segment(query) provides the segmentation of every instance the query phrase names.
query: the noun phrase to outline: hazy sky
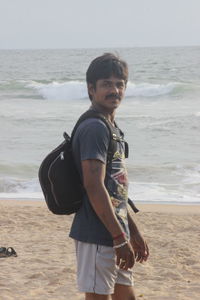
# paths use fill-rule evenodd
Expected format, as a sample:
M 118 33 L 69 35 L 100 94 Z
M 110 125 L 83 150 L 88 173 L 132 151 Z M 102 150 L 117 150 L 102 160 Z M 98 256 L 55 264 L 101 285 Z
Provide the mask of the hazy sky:
M 21 48 L 53 48 L 122 47 L 147 46 L 167 46 L 200 45 L 200 0 L 70 0 L 0 0 L 0 49 Z

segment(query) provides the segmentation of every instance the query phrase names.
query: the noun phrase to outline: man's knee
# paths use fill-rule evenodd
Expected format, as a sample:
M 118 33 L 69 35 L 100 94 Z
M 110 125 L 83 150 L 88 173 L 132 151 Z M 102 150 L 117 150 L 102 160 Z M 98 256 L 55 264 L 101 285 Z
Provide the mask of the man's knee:
M 111 296 L 109 295 L 103 295 L 92 293 L 86 293 L 85 296 L 85 300 L 110 300 L 111 298 Z
M 127 286 L 119 284 L 116 284 L 115 286 L 115 290 L 113 295 L 112 296 L 112 300 L 136 300 L 135 294 L 134 292 L 134 288 L 131 286 Z

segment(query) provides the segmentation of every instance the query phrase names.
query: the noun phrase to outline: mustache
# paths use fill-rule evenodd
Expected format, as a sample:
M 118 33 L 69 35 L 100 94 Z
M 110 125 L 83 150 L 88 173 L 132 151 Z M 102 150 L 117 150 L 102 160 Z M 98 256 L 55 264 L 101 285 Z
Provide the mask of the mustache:
M 106 99 L 110 98 L 119 99 L 120 101 L 120 96 L 117 94 L 113 93 L 108 95 L 107 94 Z

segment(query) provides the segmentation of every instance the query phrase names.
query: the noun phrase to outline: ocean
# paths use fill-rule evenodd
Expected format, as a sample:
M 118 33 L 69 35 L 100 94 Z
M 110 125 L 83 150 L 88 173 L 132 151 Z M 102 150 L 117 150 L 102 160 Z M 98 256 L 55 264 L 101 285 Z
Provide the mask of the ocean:
M 64 131 L 70 133 L 79 115 L 89 107 L 90 103 L 87 94 L 85 79 L 85 72 L 91 60 L 105 52 L 116 52 L 128 62 L 130 75 L 125 98 L 117 112 L 116 117 L 117 122 L 124 132 L 130 148 L 127 164 L 129 175 L 129 196 L 137 202 L 155 203 L 200 204 L 200 47 L 175 47 L 173 48 L 131 48 L 109 49 L 23 50 L 0 50 L 0 198 L 9 199 L 14 198 L 27 199 L 43 199 L 38 180 L 38 168 L 46 154 L 63 141 L 62 135 Z

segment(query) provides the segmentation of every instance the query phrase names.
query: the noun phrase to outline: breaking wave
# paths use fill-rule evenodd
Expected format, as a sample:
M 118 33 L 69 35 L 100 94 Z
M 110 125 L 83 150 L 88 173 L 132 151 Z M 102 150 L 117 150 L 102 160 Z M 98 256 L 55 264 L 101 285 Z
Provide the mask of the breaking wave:
M 35 89 L 44 99 L 53 100 L 67 100 L 82 99 L 87 98 L 87 93 L 86 84 L 82 82 L 78 81 L 71 81 L 60 83 L 55 81 L 51 83 L 45 84 L 34 82 L 31 83 L 26 86 Z
M 16 81 L 0 81 L 0 87 L 1 91 L 7 92 L 8 96 L 9 94 L 25 98 L 32 98 L 37 99 L 41 98 L 49 100 L 79 100 L 83 99 L 88 98 L 86 83 L 83 81 L 78 80 L 60 82 L 56 81 L 49 82 L 47 81 L 39 81 L 41 82 L 33 81 L 18 80 Z M 148 98 L 174 94 L 175 93 L 183 93 L 189 90 L 196 90 L 198 87 L 187 83 L 174 82 L 170 82 L 165 84 L 143 83 L 134 83 L 129 81 L 127 85 L 126 93 L 126 97 L 146 97 Z
M 3 177 L 5 178 L 0 178 L 0 198 L 7 198 L 5 199 L 12 198 L 35 199 L 42 199 L 43 197 L 41 189 L 38 182 L 37 178 L 32 179 L 28 180 L 24 180 L 11 177 Z
M 87 93 L 86 84 L 82 82 L 78 81 L 68 81 L 70 82 L 57 83 L 59 82 L 54 82 L 46 84 L 42 84 L 34 82 L 27 86 L 31 88 L 36 89 L 39 94 L 45 99 L 52 100 L 64 100 L 83 99 L 88 97 Z M 128 82 L 126 93 L 126 97 L 152 97 L 169 94 L 174 91 L 177 86 L 177 83 L 169 83 L 165 85 L 163 84 L 154 84 L 146 83 L 136 84 Z

